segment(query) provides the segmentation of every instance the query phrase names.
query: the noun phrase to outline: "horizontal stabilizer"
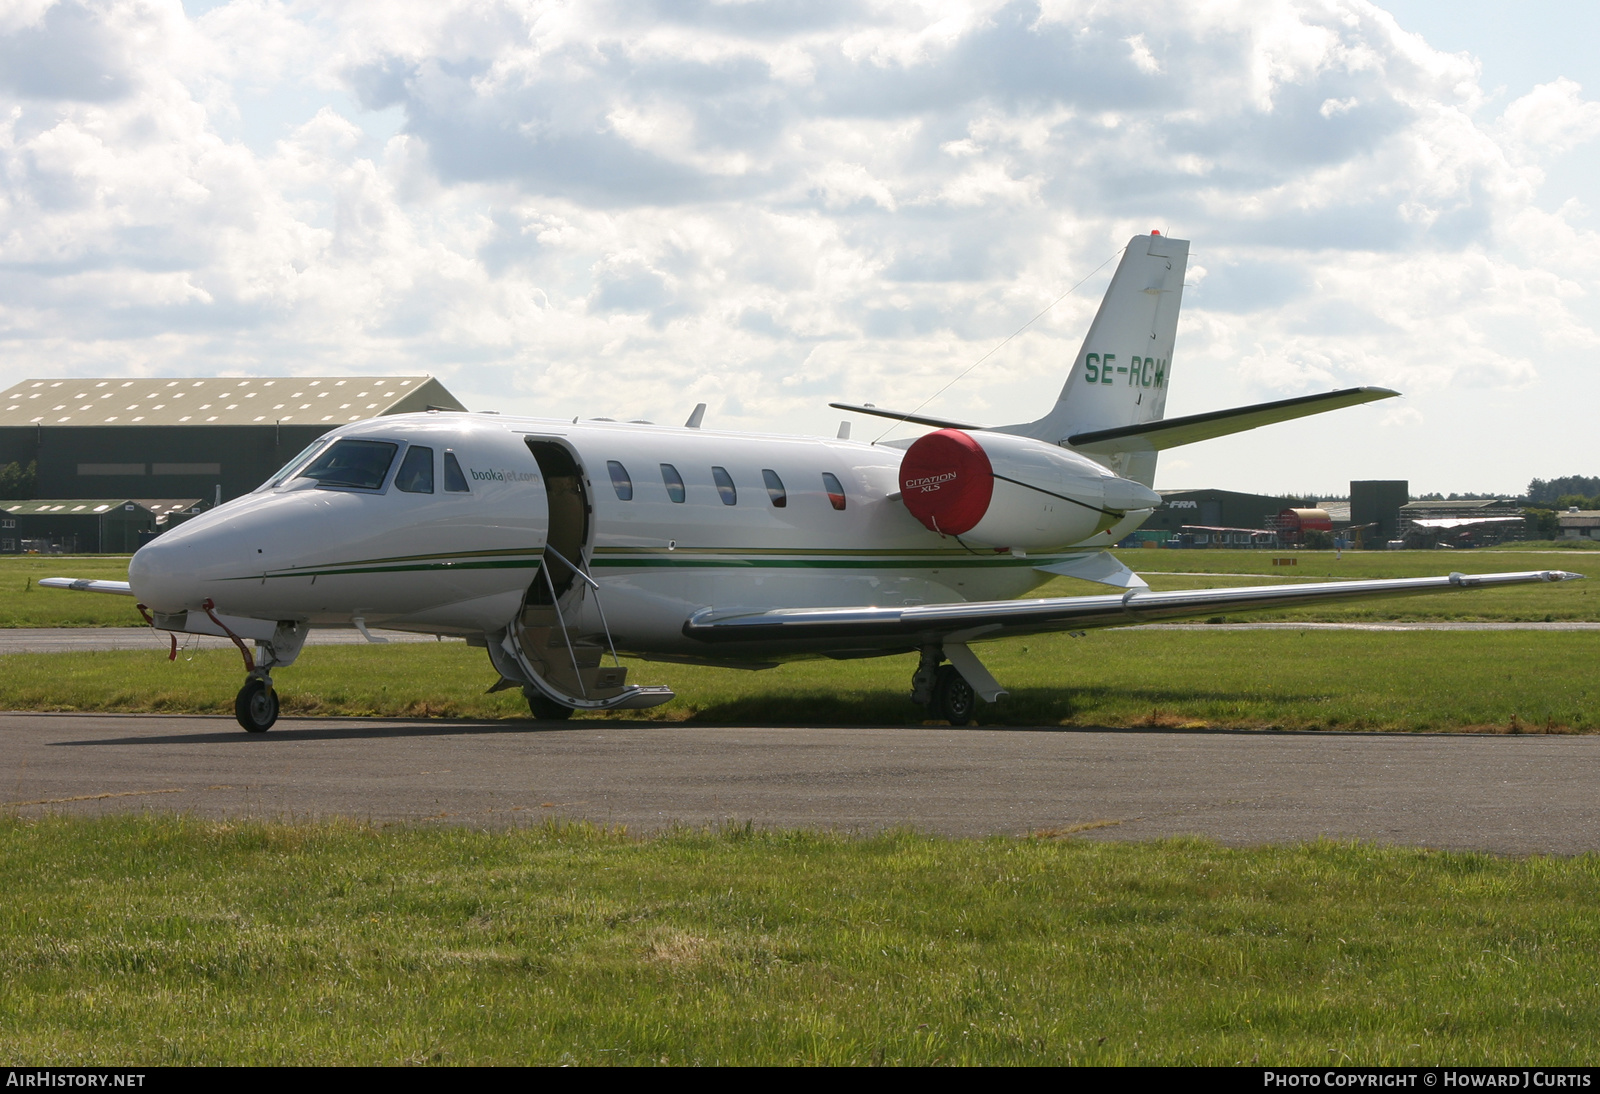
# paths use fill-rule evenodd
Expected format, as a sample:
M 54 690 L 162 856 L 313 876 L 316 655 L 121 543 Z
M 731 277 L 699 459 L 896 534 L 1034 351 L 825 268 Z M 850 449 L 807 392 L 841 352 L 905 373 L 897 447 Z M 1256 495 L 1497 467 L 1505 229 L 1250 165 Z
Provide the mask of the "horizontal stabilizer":
M 1396 396 L 1399 392 L 1377 387 L 1359 387 L 1320 394 L 1119 427 L 1078 433 L 1066 438 L 1066 443 L 1085 453 L 1154 452 L 1190 444 L 1297 418 Z
M 1221 612 L 1263 610 L 1337 602 L 1450 592 L 1572 580 L 1583 576 L 1558 570 L 1490 574 L 1328 582 L 1287 587 L 1282 585 L 1156 592 L 1139 587 L 1120 594 L 910 606 L 783 609 L 757 613 L 720 612 L 710 608 L 695 613 L 683 626 L 685 636 L 711 644 L 737 643 L 757 649 L 762 642 L 777 642 L 791 648 L 813 641 L 828 651 L 905 649 L 949 638 L 959 642 L 1067 630 L 1083 630 L 1207 616 Z
M 134 595 L 129 582 L 88 579 L 75 579 L 62 577 L 42 578 L 36 583 L 40 587 L 66 589 L 116 595 L 129 596 Z
M 827 405 L 833 408 L 847 411 L 940 428 L 950 428 L 964 430 L 983 430 L 985 427 L 922 414 L 898 412 L 873 406 L 848 404 L 834 402 Z

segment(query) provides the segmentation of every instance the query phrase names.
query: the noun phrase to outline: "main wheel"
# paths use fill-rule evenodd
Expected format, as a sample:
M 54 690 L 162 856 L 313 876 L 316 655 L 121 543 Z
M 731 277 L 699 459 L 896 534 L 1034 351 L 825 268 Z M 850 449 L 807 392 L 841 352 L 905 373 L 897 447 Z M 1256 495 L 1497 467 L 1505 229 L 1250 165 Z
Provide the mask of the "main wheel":
M 524 688 L 523 691 L 529 705 L 530 711 L 534 718 L 541 721 L 565 721 L 572 716 L 575 709 L 550 699 L 542 693 L 532 688 Z
M 264 733 L 276 722 L 279 712 L 279 701 L 274 690 L 262 680 L 252 678 L 241 688 L 236 698 L 235 711 L 237 721 L 249 733 Z
M 973 689 L 954 666 L 946 664 L 938 669 L 933 688 L 933 706 L 935 715 L 949 721 L 952 726 L 964 726 L 972 721 L 976 707 L 977 698 Z

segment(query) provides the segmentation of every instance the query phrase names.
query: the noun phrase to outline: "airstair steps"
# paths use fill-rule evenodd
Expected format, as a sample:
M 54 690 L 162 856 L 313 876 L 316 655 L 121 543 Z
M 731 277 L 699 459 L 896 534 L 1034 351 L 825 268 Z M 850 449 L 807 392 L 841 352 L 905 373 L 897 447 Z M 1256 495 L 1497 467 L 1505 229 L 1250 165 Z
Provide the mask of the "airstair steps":
M 531 667 L 550 685 L 570 695 L 592 700 L 612 698 L 626 687 L 626 667 L 602 664 L 606 647 L 582 640 L 569 628 L 565 631 L 556 624 L 554 611 L 529 608 L 523 615 L 524 624 L 519 630 L 518 639 Z M 530 615 L 538 622 L 527 626 Z

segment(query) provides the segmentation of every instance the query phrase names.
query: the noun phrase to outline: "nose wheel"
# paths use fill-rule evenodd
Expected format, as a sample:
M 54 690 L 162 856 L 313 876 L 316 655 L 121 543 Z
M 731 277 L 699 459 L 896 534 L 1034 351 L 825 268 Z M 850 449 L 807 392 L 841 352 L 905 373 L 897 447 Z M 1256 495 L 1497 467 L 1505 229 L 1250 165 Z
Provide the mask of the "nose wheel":
M 235 711 L 237 721 L 248 733 L 264 733 L 276 722 L 279 711 L 279 700 L 269 678 L 250 677 L 236 696 Z

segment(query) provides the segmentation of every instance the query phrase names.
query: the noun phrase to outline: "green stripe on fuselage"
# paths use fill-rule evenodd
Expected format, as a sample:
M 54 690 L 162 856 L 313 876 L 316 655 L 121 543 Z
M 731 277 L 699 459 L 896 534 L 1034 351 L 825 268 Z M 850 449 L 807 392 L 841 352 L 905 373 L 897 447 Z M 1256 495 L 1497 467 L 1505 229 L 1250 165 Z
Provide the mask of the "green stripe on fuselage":
M 987 555 L 936 550 L 842 552 L 826 549 L 675 548 L 596 548 L 590 567 L 610 569 L 709 568 L 738 568 L 913 569 L 1030 568 L 1049 564 L 1067 555 L 1056 554 L 1022 558 L 1005 554 Z M 541 547 L 523 552 L 491 551 L 458 552 L 442 555 L 397 556 L 271 571 L 225 579 L 234 581 L 368 574 L 496 569 L 537 569 L 543 556 Z

